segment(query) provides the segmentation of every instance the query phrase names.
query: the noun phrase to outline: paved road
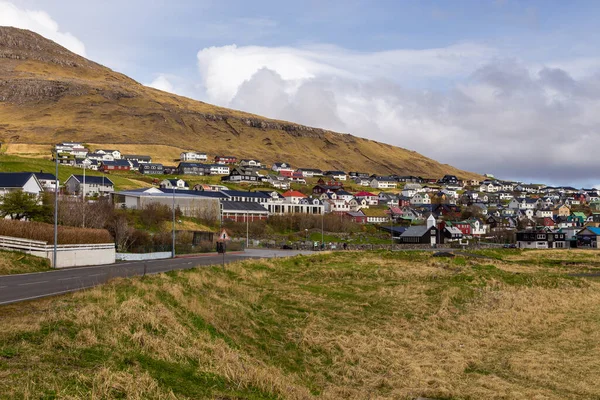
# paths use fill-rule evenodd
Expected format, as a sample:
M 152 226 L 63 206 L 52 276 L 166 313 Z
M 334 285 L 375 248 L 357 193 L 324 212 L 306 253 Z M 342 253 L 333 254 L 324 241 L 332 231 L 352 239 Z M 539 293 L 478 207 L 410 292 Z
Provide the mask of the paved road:
M 113 278 L 138 276 L 145 274 L 154 274 L 173 270 L 193 268 L 197 266 L 220 265 L 223 261 L 223 255 L 204 256 L 159 260 L 124 262 L 108 265 L 71 268 L 27 274 L 0 276 L 0 305 L 28 300 L 80 290 L 102 284 Z M 308 251 L 254 250 L 247 250 L 246 252 L 237 254 L 226 254 L 224 260 L 228 263 L 250 258 L 264 258 L 287 257 L 299 254 L 312 254 Z

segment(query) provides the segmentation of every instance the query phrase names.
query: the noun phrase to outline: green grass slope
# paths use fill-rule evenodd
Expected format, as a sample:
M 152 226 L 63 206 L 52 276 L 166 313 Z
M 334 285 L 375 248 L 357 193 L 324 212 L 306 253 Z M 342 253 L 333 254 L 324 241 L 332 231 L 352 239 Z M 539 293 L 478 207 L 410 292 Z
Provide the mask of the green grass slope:
M 29 255 L 23 253 L 0 250 L 0 275 L 5 275 L 27 273 L 47 271 L 51 269 L 49 260 L 42 258 Z
M 595 398 L 600 392 L 598 353 L 600 349 L 600 283 L 565 276 L 565 272 L 596 269 L 596 256 L 588 266 L 581 257 L 581 264 L 565 266 L 563 253 L 549 253 L 542 259 L 536 252 L 495 254 L 496 259 L 433 259 L 429 253 L 404 252 L 346 253 L 265 261 L 252 260 L 218 268 L 205 268 L 118 281 L 91 290 L 39 301 L 0 307 L 0 398 L 289 399 L 412 399 L 419 396 L 444 399 L 566 399 Z

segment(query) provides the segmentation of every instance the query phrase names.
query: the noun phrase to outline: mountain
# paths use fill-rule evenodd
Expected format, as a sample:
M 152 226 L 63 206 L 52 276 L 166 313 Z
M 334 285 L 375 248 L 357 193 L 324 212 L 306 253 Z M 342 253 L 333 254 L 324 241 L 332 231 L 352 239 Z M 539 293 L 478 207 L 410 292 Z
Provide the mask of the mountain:
M 226 153 L 242 158 L 257 158 L 266 163 L 285 161 L 296 167 L 311 167 L 329 169 L 355 170 L 381 174 L 394 173 L 438 177 L 444 174 L 454 174 L 464 178 L 479 176 L 435 161 L 415 152 L 370 140 L 278 120 L 220 107 L 146 87 L 126 76 L 75 54 L 55 43 L 30 31 L 0 26 L 0 143 L 50 144 L 62 141 L 79 141 L 92 144 L 130 149 L 138 149 L 161 160 L 165 159 L 165 146 L 169 146 L 170 162 L 181 149 L 196 149 L 213 155 Z

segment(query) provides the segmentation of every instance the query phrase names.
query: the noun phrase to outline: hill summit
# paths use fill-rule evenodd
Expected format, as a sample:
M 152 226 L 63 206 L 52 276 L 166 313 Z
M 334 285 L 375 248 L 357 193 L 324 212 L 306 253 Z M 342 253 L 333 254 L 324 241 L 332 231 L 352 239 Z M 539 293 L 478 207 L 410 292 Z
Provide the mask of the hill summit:
M 73 53 L 59 45 L 33 32 L 9 27 L 0 27 L 0 143 L 50 144 L 62 141 L 81 141 L 87 143 L 114 145 L 140 145 L 145 153 L 154 156 L 168 145 L 178 149 L 196 149 L 212 155 L 226 153 L 242 158 L 257 158 L 266 163 L 285 161 L 296 167 L 351 170 L 382 174 L 396 173 L 438 177 L 445 174 L 454 174 L 462 178 L 469 178 L 477 175 L 435 161 L 412 151 L 370 140 L 288 122 L 270 119 L 252 114 L 220 107 L 146 87 L 128 77 Z

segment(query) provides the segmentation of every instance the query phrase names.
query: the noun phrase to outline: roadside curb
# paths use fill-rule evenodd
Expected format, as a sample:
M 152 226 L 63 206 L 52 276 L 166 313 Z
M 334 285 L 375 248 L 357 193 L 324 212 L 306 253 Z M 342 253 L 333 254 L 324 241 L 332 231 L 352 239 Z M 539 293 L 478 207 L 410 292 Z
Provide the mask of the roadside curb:
M 192 258 L 206 257 L 219 255 L 219 253 L 215 252 L 211 253 L 199 253 L 195 254 L 177 255 L 175 257 L 176 259 L 179 258 L 183 259 Z M 243 254 L 246 252 L 242 251 L 237 251 L 235 252 L 227 252 L 226 255 L 236 255 Z

